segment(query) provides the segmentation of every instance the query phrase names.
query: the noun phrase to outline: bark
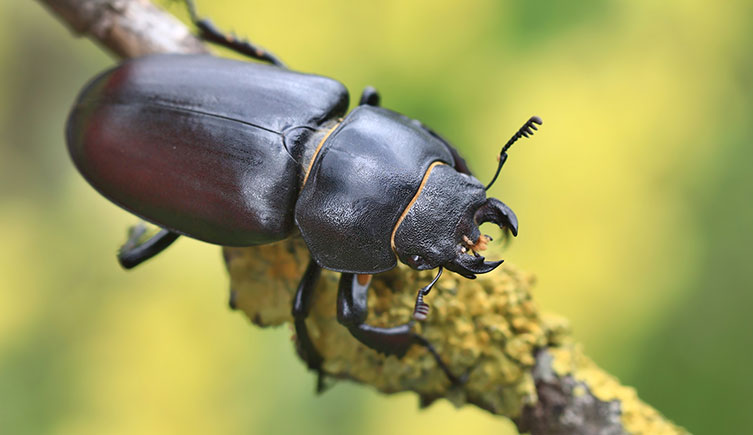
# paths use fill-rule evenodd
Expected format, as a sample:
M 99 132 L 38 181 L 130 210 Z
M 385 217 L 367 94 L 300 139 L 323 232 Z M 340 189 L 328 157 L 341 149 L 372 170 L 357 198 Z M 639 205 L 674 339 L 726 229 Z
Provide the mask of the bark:
M 170 52 L 181 53 L 203 53 L 207 51 L 203 44 L 191 34 L 188 28 L 175 17 L 146 0 L 38 0 L 53 12 L 77 34 L 84 35 L 101 44 L 111 52 L 122 58 L 135 57 L 149 54 Z
M 424 347 L 415 346 L 401 359 L 383 356 L 357 342 L 336 320 L 336 297 L 338 274 L 324 271 L 307 324 L 313 342 L 324 358 L 324 368 L 330 383 L 345 379 L 371 385 L 385 393 L 415 391 L 424 407 L 443 397 L 458 406 L 469 403 L 493 413 L 513 419 L 521 431 L 536 434 L 666 434 L 686 433 L 639 400 L 633 389 L 622 385 L 588 359 L 572 340 L 566 319 L 540 312 L 531 295 L 532 275 L 507 266 L 474 280 L 467 280 L 449 273 L 445 274 L 427 299 L 432 308 L 427 321 L 416 325 L 415 329 L 435 345 L 443 359 L 456 374 L 467 374 L 467 382 L 461 386 L 453 386 Z M 161 52 L 199 53 L 207 50 L 179 20 L 145 0 L 39 0 L 75 32 L 89 37 L 120 57 L 131 57 Z M 305 245 L 298 237 L 278 244 L 246 248 L 223 248 L 231 280 L 232 303 L 259 326 L 292 324 L 291 305 L 293 296 L 309 258 Z M 431 279 L 431 272 L 419 272 L 400 266 L 394 270 L 374 276 L 370 290 L 368 323 L 379 326 L 391 326 L 406 322 L 411 316 L 416 291 Z

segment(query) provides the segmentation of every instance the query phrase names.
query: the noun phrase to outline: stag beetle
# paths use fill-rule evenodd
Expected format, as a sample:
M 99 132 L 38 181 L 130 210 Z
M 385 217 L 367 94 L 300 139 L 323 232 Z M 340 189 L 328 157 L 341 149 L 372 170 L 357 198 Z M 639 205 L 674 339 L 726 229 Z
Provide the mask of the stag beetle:
M 164 250 L 180 235 L 224 246 L 248 246 L 272 243 L 301 234 L 312 256 L 296 293 L 292 310 L 301 353 L 310 368 L 321 372 L 322 359 L 309 338 L 305 322 L 311 306 L 311 297 L 322 268 L 342 273 L 338 293 L 337 319 L 363 344 L 382 353 L 401 357 L 413 343 L 427 347 L 449 378 L 458 382 L 428 341 L 412 331 L 413 320 L 387 329 L 366 324 L 369 276 L 395 267 L 398 259 L 416 270 L 439 269 L 434 281 L 418 291 L 414 319 L 425 320 L 429 306 L 422 301 L 445 268 L 468 278 L 494 270 L 502 261 L 486 261 L 479 253 L 491 239 L 481 234 L 478 225 L 490 221 L 517 236 L 518 220 L 509 207 L 484 193 L 496 179 L 507 158 L 507 150 L 518 138 L 532 134 L 541 120 L 533 116 L 502 148 L 493 181 L 485 187 L 472 175 L 463 159 L 447 141 L 419 122 L 379 106 L 380 95 L 370 86 L 362 94 L 359 105 L 347 114 L 349 95 L 344 86 L 333 79 L 288 70 L 277 57 L 249 42 L 222 33 L 207 20 L 198 18 L 191 0 L 187 3 L 192 20 L 205 40 L 225 46 L 264 63 L 243 62 L 206 55 L 156 55 L 129 60 L 97 76 L 83 89 L 69 116 L 66 129 L 67 147 L 78 170 L 97 191 L 119 206 L 162 228 L 154 237 L 140 244 L 133 235 L 117 255 L 124 268 L 131 268 Z

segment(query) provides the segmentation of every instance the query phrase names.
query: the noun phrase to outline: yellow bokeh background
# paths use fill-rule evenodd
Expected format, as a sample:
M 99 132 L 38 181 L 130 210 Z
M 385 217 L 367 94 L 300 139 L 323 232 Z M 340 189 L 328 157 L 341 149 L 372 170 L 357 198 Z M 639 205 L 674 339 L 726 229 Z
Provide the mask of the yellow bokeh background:
M 528 2 L 518 1 L 412 1 L 352 2 L 341 0 L 199 1 L 200 14 L 271 49 L 295 69 L 341 79 L 355 99 L 366 84 L 379 88 L 385 106 L 422 120 L 457 145 L 482 183 L 492 175 L 499 146 L 533 113 L 546 122 L 534 138 L 514 145 L 501 179 L 491 191 L 517 211 L 521 235 L 503 252 L 506 260 L 537 275 L 536 299 L 541 308 L 568 316 L 587 353 L 669 417 L 695 433 L 748 433 L 753 425 L 748 407 L 753 359 L 753 284 L 747 263 L 753 258 L 753 126 L 753 35 L 751 2 L 639 1 Z M 4 1 L 0 11 L 0 434 L 71 434 L 460 433 L 516 433 L 512 423 L 468 406 L 457 410 L 444 401 L 419 411 L 414 395 L 382 396 L 367 388 L 342 381 L 321 397 L 314 396 L 314 378 L 294 355 L 289 328 L 261 330 L 227 308 L 227 280 L 218 247 L 185 239 L 145 266 L 125 273 L 113 257 L 134 219 L 96 194 L 77 174 L 66 153 L 62 130 L 69 106 L 85 81 L 115 61 L 89 40 L 75 38 L 37 2 Z M 185 20 L 180 3 L 167 6 Z

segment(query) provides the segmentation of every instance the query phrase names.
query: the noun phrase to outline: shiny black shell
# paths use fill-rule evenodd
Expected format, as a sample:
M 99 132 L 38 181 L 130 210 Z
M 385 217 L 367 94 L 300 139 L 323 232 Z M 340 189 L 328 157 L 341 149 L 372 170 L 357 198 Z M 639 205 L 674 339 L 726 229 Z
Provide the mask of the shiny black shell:
M 70 155 L 80 171 L 93 187 L 110 200 L 144 219 L 175 232 L 212 243 L 231 246 L 243 246 L 268 243 L 283 239 L 295 233 L 293 213 L 304 168 L 301 162 L 312 147 L 316 132 L 346 113 L 349 95 L 343 85 L 329 78 L 299 73 L 272 66 L 202 55 L 157 55 L 128 61 L 98 76 L 82 92 L 69 117 L 66 133 Z
M 68 119 L 67 132 L 68 149 L 81 174 L 105 197 L 142 218 L 174 232 L 219 245 L 244 246 L 271 243 L 301 233 L 315 261 L 324 268 L 349 273 L 376 273 L 393 268 L 398 260 L 390 241 L 399 221 L 417 195 L 432 163 L 439 162 L 462 173 L 468 173 L 465 163 L 448 143 L 417 121 L 384 108 L 362 105 L 343 118 L 348 106 L 348 93 L 341 83 L 328 78 L 294 72 L 282 68 L 203 55 L 159 55 L 130 60 L 96 77 L 82 92 Z
M 454 167 L 453 151 L 447 144 L 416 121 L 386 109 L 369 106 L 359 106 L 350 113 L 325 142 L 318 154 L 296 204 L 295 219 L 308 247 L 316 261 L 325 268 L 342 272 L 371 274 L 391 269 L 396 265 L 396 256 L 391 247 L 391 235 L 398 220 L 416 194 L 429 167 L 434 162 L 442 162 Z

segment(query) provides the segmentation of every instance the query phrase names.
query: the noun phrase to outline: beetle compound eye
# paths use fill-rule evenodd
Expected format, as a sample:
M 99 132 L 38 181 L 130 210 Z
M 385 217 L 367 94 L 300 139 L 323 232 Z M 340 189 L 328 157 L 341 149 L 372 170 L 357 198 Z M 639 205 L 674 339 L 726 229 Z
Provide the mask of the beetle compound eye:
M 415 269 L 421 270 L 429 268 L 426 259 L 420 255 L 415 254 L 408 257 L 408 265 Z

